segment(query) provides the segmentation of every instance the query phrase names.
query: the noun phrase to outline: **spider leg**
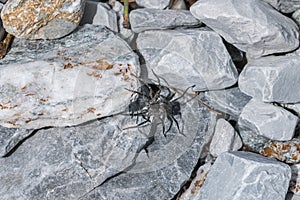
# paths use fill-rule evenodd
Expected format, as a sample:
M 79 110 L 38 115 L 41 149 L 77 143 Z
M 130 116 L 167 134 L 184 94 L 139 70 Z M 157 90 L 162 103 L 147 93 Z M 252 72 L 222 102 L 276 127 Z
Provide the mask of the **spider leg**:
M 181 131 L 180 130 L 179 123 L 178 122 L 174 117 L 173 115 L 170 115 L 170 118 L 174 121 L 179 132 L 181 134 L 184 136 L 187 136 Z
M 138 127 L 143 125 L 147 123 L 147 122 L 151 122 L 148 118 L 148 121 L 146 118 L 146 120 L 134 126 L 132 126 L 124 128 L 122 129 L 125 130 L 134 128 L 138 128 Z
M 139 95 L 147 98 L 147 99 L 151 99 L 149 96 L 140 92 L 126 88 L 124 89 L 127 90 L 133 93 L 135 93 Z
M 170 124 L 168 130 L 167 129 L 166 133 L 170 131 L 172 127 L 173 123 L 173 120 L 168 114 L 167 118 L 170 122 Z
M 149 137 L 147 142 L 136 152 L 139 153 L 143 150 L 145 150 L 147 156 L 149 159 L 149 153 L 148 148 L 154 141 L 154 136 L 150 136 L 152 137 Z
M 196 86 L 194 85 L 189 87 L 183 92 L 184 93 L 175 99 L 171 101 L 173 102 L 176 101 L 184 96 L 190 88 L 194 88 Z

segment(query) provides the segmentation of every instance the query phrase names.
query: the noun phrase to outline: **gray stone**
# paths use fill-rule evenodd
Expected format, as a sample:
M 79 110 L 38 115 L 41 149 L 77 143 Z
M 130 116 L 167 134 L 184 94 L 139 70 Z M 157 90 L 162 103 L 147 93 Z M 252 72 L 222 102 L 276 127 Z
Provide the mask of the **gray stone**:
M 184 127 L 183 134 L 179 133 L 177 128 L 174 124 L 164 138 L 161 125 L 148 124 L 134 128 L 128 128 L 136 125 L 136 119 L 125 115 L 119 115 L 88 123 L 80 126 L 65 128 L 53 128 L 46 130 L 40 130 L 27 140 L 8 157 L 0 159 L 0 186 L 0 196 L 4 199 L 118 199 L 170 199 L 178 192 L 184 182 L 188 180 L 204 147 L 208 143 L 212 133 L 211 129 L 216 122 L 216 118 L 213 114 L 202 108 L 195 102 L 183 104 L 187 99 L 180 99 L 182 118 L 176 116 L 180 127 Z M 142 149 L 147 142 L 153 126 L 157 128 L 154 133 L 155 139 L 153 143 L 148 146 L 148 157 Z
M 229 151 L 234 151 L 239 150 L 242 146 L 243 145 L 240 137 L 238 134 L 231 125 L 227 121 L 222 118 L 219 118 L 217 122 L 215 128 L 213 137 L 209 147 L 211 155 L 216 157 L 220 155 L 221 153 Z
M 289 166 L 280 162 L 276 161 L 272 159 L 263 157 L 263 156 L 248 152 L 232 152 L 230 153 L 224 153 L 219 156 L 211 168 L 206 180 L 200 192 L 199 199 L 204 200 L 222 199 L 223 200 L 264 200 L 269 199 L 284 200 L 286 195 L 291 175 L 291 170 Z
M 124 20 L 124 8 L 123 4 L 118 1 L 116 1 L 114 2 L 113 11 L 114 9 L 117 14 L 118 18 L 118 27 L 119 31 L 118 35 L 123 39 L 129 44 L 131 44 L 133 40 L 135 35 L 133 31 L 130 29 L 124 28 L 124 24 L 123 26 Z
M 300 25 L 300 9 L 296 10 L 292 15 L 292 17 L 297 24 L 299 28 Z
M 0 157 L 2 157 L 8 155 L 18 144 L 32 133 L 32 130 L 25 129 L 9 128 L 4 127 L 0 126 Z
M 35 129 L 47 126 L 65 126 L 79 124 L 94 119 L 121 112 L 129 105 L 132 93 L 124 89 L 126 88 L 136 90 L 137 88 L 137 80 L 133 74 L 139 76 L 139 68 L 138 57 L 130 48 L 127 43 L 115 35 L 105 27 L 98 26 L 87 25 L 70 35 L 60 40 L 48 41 L 43 40 L 35 41 L 16 39 L 10 51 L 4 59 L 0 61 L 0 125 L 7 127 L 18 128 Z M 8 76 L 9 73 L 14 76 Z
M 131 27 L 134 32 L 139 33 L 143 31 L 150 30 L 173 29 L 179 27 L 191 27 L 200 26 L 201 22 L 194 17 L 193 16 L 190 12 L 191 11 L 183 10 L 161 10 L 155 9 L 146 8 L 142 9 L 137 9 L 130 12 L 130 16 L 129 16 Z
M 298 0 L 262 0 L 268 3 L 274 7 L 276 9 L 284 13 L 289 13 L 293 12 L 298 9 L 300 8 L 300 1 Z
M 275 140 L 283 141 L 292 139 L 294 135 L 294 131 L 296 126 L 298 122 L 298 117 L 297 117 L 288 111 L 280 107 L 272 105 L 273 104 L 264 103 L 254 99 L 252 99 L 244 108 L 241 113 L 239 118 L 238 123 L 240 130 L 250 130 L 258 135 L 262 135 L 263 136 Z
M 149 72 L 153 71 L 157 74 L 165 79 L 168 83 L 174 87 L 185 90 L 188 87 L 195 85 L 194 89 L 199 91 L 223 89 L 236 83 L 237 77 L 237 71 L 224 45 L 220 36 L 216 33 L 210 30 L 202 28 L 202 29 L 165 30 L 147 31 L 139 34 L 137 41 L 137 46 L 139 51 L 145 60 L 146 66 Z M 152 73 L 149 73 L 149 78 L 156 80 Z
M 286 52 L 296 49 L 299 45 L 298 36 L 298 27 L 290 18 L 286 17 L 261 0 L 247 0 L 243 1 L 233 0 L 212 0 L 214 1 L 198 0 L 190 9 L 192 14 L 201 21 L 221 35 L 224 39 L 238 48 L 248 53 L 252 57 L 259 57 L 261 56 L 275 53 Z
M 250 60 L 241 73 L 239 77 L 239 87 L 241 91 L 251 96 L 266 102 L 294 103 L 300 102 L 300 78 L 298 75 L 300 72 L 299 63 L 300 65 L 300 56 L 270 56 L 252 60 Z
M 139 6 L 147 8 L 162 9 L 164 9 L 170 5 L 171 1 L 172 0 L 136 0 L 136 4 Z
M 86 0 L 67 0 L 55 1 L 33 0 L 7 0 L 9 1 L 5 4 L 1 13 L 1 17 L 6 31 L 17 37 L 21 38 L 32 39 L 53 39 L 60 38 L 67 35 L 73 31 L 78 25 L 82 17 Z
M 80 23 L 80 25 L 88 24 L 99 25 L 103 25 L 107 27 L 111 30 L 115 32 L 119 32 L 118 31 L 117 14 L 116 13 L 110 6 L 109 4 L 105 3 L 91 1 L 87 1 L 85 6 L 85 10 L 84 14 Z
M 230 115 L 232 118 L 237 120 L 244 106 L 250 101 L 251 97 L 247 95 L 240 91 L 239 87 L 235 87 L 226 89 L 222 90 L 210 91 L 205 92 L 205 97 L 208 101 L 210 106 L 217 110 Z

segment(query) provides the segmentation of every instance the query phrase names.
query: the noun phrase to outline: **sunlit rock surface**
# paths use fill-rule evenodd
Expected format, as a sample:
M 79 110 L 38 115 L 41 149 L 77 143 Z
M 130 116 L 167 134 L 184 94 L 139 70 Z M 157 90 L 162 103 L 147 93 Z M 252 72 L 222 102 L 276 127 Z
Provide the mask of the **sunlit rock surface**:
M 66 126 L 79 124 L 94 119 L 121 112 L 129 105 L 132 92 L 125 90 L 125 88 L 137 90 L 137 79 L 134 77 L 139 74 L 139 65 L 137 56 L 127 44 L 127 43 L 107 29 L 101 26 L 95 26 L 87 25 L 71 35 L 60 40 L 48 41 L 42 41 L 15 40 L 10 52 L 0 63 L 0 124 L 5 127 L 35 129 L 47 126 Z

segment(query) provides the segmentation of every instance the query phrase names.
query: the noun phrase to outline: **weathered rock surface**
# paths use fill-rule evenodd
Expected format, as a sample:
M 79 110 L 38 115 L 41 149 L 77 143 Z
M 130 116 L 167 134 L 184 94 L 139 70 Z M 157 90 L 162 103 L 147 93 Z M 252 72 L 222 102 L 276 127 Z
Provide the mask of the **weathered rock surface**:
M 206 179 L 210 169 L 213 163 L 212 162 L 208 162 L 203 165 L 197 170 L 197 174 L 196 176 L 193 180 L 189 187 L 177 200 L 200 200 L 199 197 L 201 189 Z
M 141 6 L 142 7 L 149 8 L 160 9 L 164 9 L 170 5 L 171 1 L 172 0 L 136 0 L 137 5 Z
M 9 0 L 5 5 L 1 13 L 1 17 L 6 31 L 17 37 L 21 38 L 32 39 L 51 39 L 60 38 L 72 32 L 78 25 L 82 17 L 84 9 L 84 5 L 86 0 L 68 0 L 54 1 L 32 0 Z
M 300 102 L 300 90 L 298 89 L 300 86 L 300 78 L 298 75 L 300 72 L 299 63 L 300 65 L 300 56 L 270 56 L 252 60 L 251 59 L 239 76 L 239 87 L 241 91 L 251 96 L 266 102 L 294 103 Z
M 300 8 L 300 1 L 298 0 L 262 0 L 268 3 L 278 10 L 284 13 L 289 13 L 293 12 L 297 9 Z
M 277 140 L 282 141 L 289 140 L 293 138 L 295 129 L 298 122 L 298 117 L 294 115 L 288 111 L 280 107 L 271 104 L 265 103 L 252 99 L 243 109 L 238 121 L 240 131 L 246 131 L 250 130 L 255 133 L 263 136 L 273 140 Z
M 221 153 L 230 151 L 234 151 L 239 150 L 242 146 L 243 145 L 240 137 L 238 134 L 230 124 L 230 123 L 225 120 L 221 118 L 217 121 L 215 128 L 213 137 L 209 147 L 211 155 L 215 157 L 219 156 Z
M 192 14 L 201 21 L 221 35 L 224 39 L 238 48 L 248 53 L 252 57 L 259 57 L 261 56 L 275 53 L 286 52 L 296 49 L 299 45 L 298 36 L 298 28 L 295 22 L 281 14 L 266 3 L 260 0 L 248 0 L 244 1 L 230 0 L 215 0 L 211 1 L 199 0 L 190 9 Z
M 122 115 L 111 117 L 79 126 L 66 128 L 53 128 L 46 130 L 41 130 L 22 144 L 13 154 L 8 157 L 0 159 L 0 186 L 0 194 L 3 199 L 77 199 L 122 199 L 170 199 L 178 192 L 182 184 L 188 180 L 203 148 L 209 141 L 212 133 L 211 129 L 216 122 L 216 118 L 213 114 L 202 108 L 195 102 L 181 105 L 182 118 L 178 118 L 179 125 L 184 127 L 183 134 L 179 133 L 177 128 L 174 124 L 165 138 L 162 133 L 162 125 L 157 126 L 154 142 L 148 148 L 148 157 L 143 149 L 148 140 L 153 124 L 136 128 L 124 129 L 136 125 L 136 119 Z M 187 100 L 182 99 L 181 104 Z
M 191 27 L 200 26 L 201 22 L 193 16 L 190 12 L 191 11 L 183 10 L 166 10 L 150 9 L 144 8 L 146 9 L 137 9 L 130 12 L 130 16 L 129 17 L 132 30 L 137 33 L 148 30 L 152 30 L 171 29 L 179 27 Z
M 116 13 L 110 6 L 109 4 L 100 2 L 88 1 L 87 0 L 85 7 L 85 11 L 83 15 L 82 19 L 80 23 L 81 25 L 85 24 L 102 25 L 106 26 L 107 27 L 111 30 L 117 32 L 118 32 L 117 14 Z
M 167 30 L 147 31 L 139 34 L 137 41 L 137 46 L 139 51 L 145 60 L 146 66 L 148 70 L 149 77 L 154 80 L 157 79 L 150 73 L 152 69 L 157 75 L 162 77 L 171 85 L 177 88 L 184 90 L 188 87 L 195 85 L 194 90 L 200 90 L 198 91 L 223 89 L 236 83 L 237 77 L 237 71 L 224 45 L 220 36 L 216 33 L 207 29 L 185 29 L 183 30 Z
M 222 90 L 210 91 L 205 92 L 205 97 L 208 101 L 210 106 L 215 109 L 227 114 L 228 114 L 233 118 L 237 120 L 245 105 L 250 101 L 251 97 L 247 95 L 240 91 L 239 87 L 234 87 L 226 89 Z
M 210 170 L 202 188 L 201 187 L 199 199 L 204 200 L 220 199 L 225 200 L 236 200 L 241 199 L 250 200 L 262 200 L 269 199 L 284 200 L 287 192 L 291 175 L 291 170 L 289 166 L 280 162 L 249 152 L 233 152 L 229 153 L 224 153 L 219 156 Z
M 71 35 L 60 40 L 48 41 L 41 41 L 15 40 L 13 45 L 9 53 L 4 59 L 0 61 L 0 125 L 7 127 L 34 129 L 47 126 L 65 126 L 79 124 L 97 118 L 102 117 L 123 111 L 129 104 L 132 93 L 123 88 L 137 90 L 137 80 L 132 74 L 139 74 L 139 65 L 137 56 L 130 48 L 127 43 L 102 26 L 95 26 L 87 25 Z M 8 76 L 8 74 L 13 74 L 13 76 Z

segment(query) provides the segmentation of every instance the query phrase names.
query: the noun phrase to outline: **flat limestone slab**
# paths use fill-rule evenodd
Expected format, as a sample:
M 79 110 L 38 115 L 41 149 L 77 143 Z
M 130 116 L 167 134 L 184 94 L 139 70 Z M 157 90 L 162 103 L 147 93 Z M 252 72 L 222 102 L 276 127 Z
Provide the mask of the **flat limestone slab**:
M 137 79 L 130 74 L 139 75 L 139 65 L 137 56 L 130 48 L 127 43 L 107 29 L 102 26 L 97 26 L 87 25 L 74 33 L 60 40 L 44 41 L 32 41 L 17 39 L 8 55 L 0 63 L 0 125 L 6 127 L 35 129 L 47 126 L 66 126 L 78 124 L 91 120 L 123 111 L 128 106 L 132 93 L 124 89 L 126 88 L 136 90 L 137 88 Z

